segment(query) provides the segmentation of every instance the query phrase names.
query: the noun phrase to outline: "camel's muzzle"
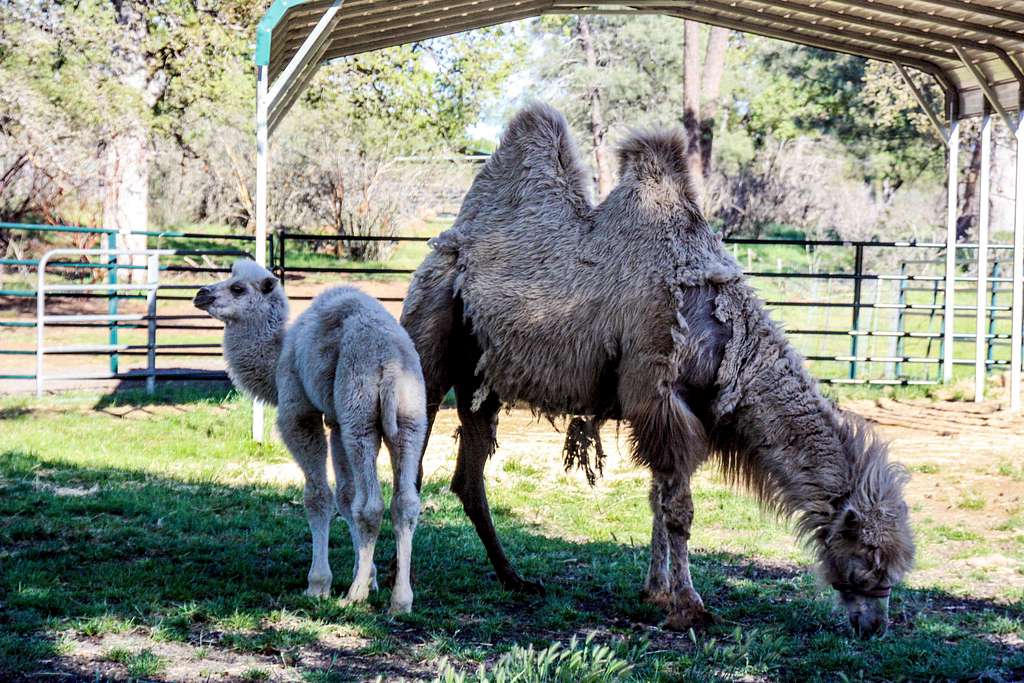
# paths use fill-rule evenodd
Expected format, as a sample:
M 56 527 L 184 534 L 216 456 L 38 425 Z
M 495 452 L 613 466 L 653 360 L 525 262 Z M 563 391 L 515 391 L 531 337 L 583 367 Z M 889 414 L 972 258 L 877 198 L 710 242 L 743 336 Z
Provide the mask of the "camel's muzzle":
M 205 311 L 215 302 L 215 297 L 207 286 L 199 289 L 193 301 L 194 305 L 201 310 Z

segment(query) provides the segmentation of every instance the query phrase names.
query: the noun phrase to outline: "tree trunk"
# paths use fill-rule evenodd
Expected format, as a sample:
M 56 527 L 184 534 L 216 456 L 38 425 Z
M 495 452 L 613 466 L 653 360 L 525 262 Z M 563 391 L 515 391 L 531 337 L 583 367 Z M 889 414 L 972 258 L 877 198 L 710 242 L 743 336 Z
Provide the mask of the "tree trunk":
M 978 194 L 981 166 L 981 145 L 979 140 L 973 146 L 964 181 L 963 199 L 961 203 L 962 211 L 957 220 L 956 232 L 958 241 L 967 241 L 972 229 L 977 225 L 980 212 L 980 198 Z
M 127 234 L 130 230 L 148 231 L 149 131 L 145 116 L 152 111 L 170 80 L 158 55 L 147 51 L 149 32 L 145 3 L 110 0 L 121 33 L 120 40 L 111 46 L 110 72 L 120 85 L 138 95 L 141 105 L 137 114 L 125 116 L 108 141 L 105 179 L 104 226 L 119 230 L 119 247 L 136 250 L 145 249 L 148 243 L 145 236 Z M 145 282 L 146 272 L 138 267 L 146 262 L 145 256 L 135 256 L 125 260 L 137 267 L 129 271 L 133 282 Z
M 703 198 L 704 190 L 704 175 L 701 138 L 701 95 L 700 26 L 695 22 L 684 19 L 684 31 L 683 126 L 687 139 L 686 164 L 691 184 L 697 193 L 697 197 Z
M 607 129 L 604 119 L 602 98 L 599 86 L 595 83 L 588 95 L 590 114 L 589 128 L 593 149 L 598 197 L 598 201 L 603 199 L 613 190 L 613 177 L 608 157 L 607 142 Z M 577 31 L 579 36 L 581 47 L 585 55 L 588 67 L 595 70 L 598 66 L 598 60 L 588 17 L 580 16 L 577 22 Z
M 728 43 L 729 30 L 719 27 L 711 27 L 703 70 L 701 90 L 701 111 L 700 134 L 702 171 L 705 178 L 709 175 L 711 168 L 711 155 L 715 123 L 718 112 L 722 78 L 724 73 L 725 60 Z
M 140 125 L 123 130 L 107 143 L 105 172 L 104 227 L 118 230 L 118 248 L 135 250 L 145 249 L 147 244 L 146 236 L 128 234 L 131 230 L 142 231 L 148 228 L 148 156 L 148 136 L 144 127 Z M 145 270 L 134 268 L 129 271 L 131 282 L 144 282 L 146 275 Z M 138 266 L 145 265 L 145 256 L 119 259 L 119 263 Z

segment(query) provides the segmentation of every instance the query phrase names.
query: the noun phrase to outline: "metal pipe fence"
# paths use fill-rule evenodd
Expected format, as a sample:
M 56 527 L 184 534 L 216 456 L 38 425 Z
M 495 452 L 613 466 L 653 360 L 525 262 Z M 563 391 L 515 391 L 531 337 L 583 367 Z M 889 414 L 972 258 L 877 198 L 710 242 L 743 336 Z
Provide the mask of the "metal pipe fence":
M 748 277 L 822 382 L 842 384 L 902 385 L 933 384 L 942 379 L 945 311 L 945 244 L 940 242 L 759 239 L 728 238 L 724 241 L 745 267 Z M 228 272 L 231 258 L 247 254 L 253 236 L 179 231 L 141 231 L 155 248 L 172 245 L 156 272 L 159 283 L 143 294 L 119 283 L 119 276 L 140 267 L 119 262 L 109 252 L 115 245 L 116 231 L 76 226 L 56 227 L 0 223 L 0 230 L 39 234 L 94 233 L 107 240 L 103 261 L 49 260 L 48 266 L 66 281 L 44 296 L 72 314 L 4 317 L 0 322 L 0 347 L 8 347 L 3 339 L 38 328 L 37 320 L 70 336 L 106 332 L 106 343 L 78 343 L 45 350 L 45 355 L 107 358 L 105 372 L 77 372 L 77 379 L 200 379 L 227 379 L 222 369 L 158 367 L 160 358 L 188 364 L 220 356 L 220 324 L 204 314 L 181 309 L 211 274 Z M 288 293 L 292 302 L 309 302 L 318 286 L 353 281 L 371 289 L 378 280 L 401 284 L 415 271 L 407 257 L 399 265 L 345 260 L 344 246 L 364 242 L 388 242 L 424 255 L 427 236 L 316 235 L 280 230 L 268 239 L 269 265 L 289 290 L 303 282 L 317 285 Z M 971 255 L 977 252 L 977 244 L 958 244 L 956 286 L 953 291 L 954 349 L 982 339 L 985 345 L 981 358 L 986 370 L 1009 367 L 1010 349 L 1008 260 L 1000 257 L 1011 245 L 987 245 L 990 261 L 983 313 L 989 323 L 984 336 L 974 332 L 978 275 Z M 40 266 L 39 258 L 0 259 L 0 308 L 39 296 L 39 290 L 3 284 L 7 271 L 27 272 Z M 40 373 L 11 364 L 0 366 L 0 380 L 37 380 Z M 40 349 L 0 348 L 0 359 L 34 356 Z M 954 353 L 953 367 L 976 366 L 975 353 Z M 382 302 L 396 304 L 404 300 L 393 292 L 375 292 Z M 123 362 L 145 357 L 146 368 L 124 369 Z M 210 244 L 241 245 L 238 249 L 209 249 Z M 146 339 L 131 338 L 143 332 Z

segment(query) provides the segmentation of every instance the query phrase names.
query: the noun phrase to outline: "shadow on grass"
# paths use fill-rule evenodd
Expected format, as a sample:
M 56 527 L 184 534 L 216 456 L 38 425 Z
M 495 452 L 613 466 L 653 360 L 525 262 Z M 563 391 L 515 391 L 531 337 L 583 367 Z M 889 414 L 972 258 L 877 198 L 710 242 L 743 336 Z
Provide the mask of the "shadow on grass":
M 136 407 L 180 405 L 201 401 L 214 402 L 223 402 L 237 394 L 229 380 L 159 380 L 155 394 L 148 394 L 145 389 L 145 376 L 141 374 L 139 379 L 131 378 L 122 380 L 112 389 L 101 397 L 92 407 L 97 410 L 103 410 L 112 407 Z M 209 372 L 187 369 L 177 369 L 183 373 L 196 372 Z
M 753 675 L 774 680 L 895 679 L 1017 679 L 1024 675 L 1024 650 L 1021 645 L 1023 605 L 964 599 L 939 591 L 899 588 L 894 594 L 892 632 L 886 639 L 864 643 L 850 639 L 827 594 L 797 567 L 769 564 L 735 554 L 696 551 L 692 557 L 697 587 L 725 624 L 692 639 L 655 628 L 661 614 L 637 599 L 647 560 L 646 548 L 614 542 L 573 542 L 545 535 L 504 509 L 495 509 L 500 535 L 525 576 L 545 579 L 549 596 L 528 598 L 506 594 L 496 585 L 475 533 L 454 498 L 439 482 L 427 485 L 414 558 L 418 579 L 414 614 L 393 621 L 386 616 L 387 590 L 375 594 L 369 606 L 342 607 L 337 600 L 316 601 L 302 597 L 310 552 L 300 490 L 263 485 L 235 486 L 173 479 L 114 468 L 88 468 L 45 462 L 22 451 L 0 453 L 0 673 L 29 680 L 44 670 L 92 681 L 98 664 L 67 657 L 60 633 L 72 631 L 77 640 L 128 631 L 161 642 L 242 654 L 292 666 L 317 680 L 431 676 L 441 655 L 466 664 L 487 659 L 513 645 L 545 644 L 591 630 L 651 643 L 643 665 L 666 681 Z M 341 521 L 333 529 L 331 554 L 337 595 L 346 586 L 353 555 Z M 379 565 L 394 552 L 388 527 L 377 552 Z M 351 636 L 321 638 L 325 625 L 339 625 Z

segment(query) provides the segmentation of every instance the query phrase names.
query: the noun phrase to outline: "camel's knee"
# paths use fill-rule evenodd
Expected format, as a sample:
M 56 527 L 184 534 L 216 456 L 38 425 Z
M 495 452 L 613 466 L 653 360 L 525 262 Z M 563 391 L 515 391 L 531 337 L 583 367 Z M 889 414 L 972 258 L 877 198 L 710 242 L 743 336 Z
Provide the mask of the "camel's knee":
M 326 487 L 307 485 L 304 494 L 304 504 L 308 515 L 312 517 L 331 516 L 335 505 L 330 490 Z
M 414 526 L 419 518 L 421 504 L 419 496 L 414 490 L 410 491 L 398 491 L 393 497 L 391 507 L 391 511 L 392 521 L 394 528 Z
M 368 497 L 368 498 L 359 505 L 354 506 L 352 512 L 353 520 L 358 526 L 362 533 L 374 536 L 379 533 L 384 513 L 384 506 L 383 499 L 379 496 Z
M 691 528 L 694 516 L 692 505 L 689 508 L 665 510 L 664 517 L 665 527 L 669 534 L 682 537 L 685 540 L 689 540 Z
M 348 519 L 351 515 L 351 510 L 355 496 L 354 486 L 349 485 L 339 485 L 336 491 L 335 496 L 338 512 L 343 517 Z

